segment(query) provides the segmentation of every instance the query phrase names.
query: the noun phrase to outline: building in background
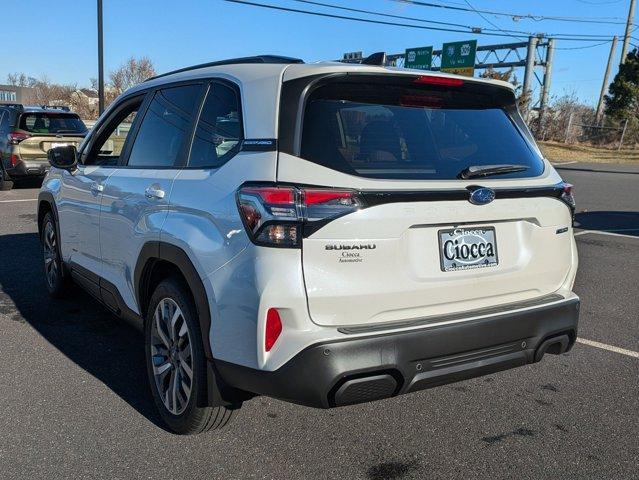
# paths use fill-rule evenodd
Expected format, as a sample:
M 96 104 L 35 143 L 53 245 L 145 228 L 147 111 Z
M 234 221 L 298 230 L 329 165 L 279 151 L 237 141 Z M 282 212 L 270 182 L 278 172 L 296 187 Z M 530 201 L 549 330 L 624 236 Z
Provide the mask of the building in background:
M 35 89 L 28 87 L 24 87 L 0 84 L 0 103 L 14 103 L 27 104 L 35 102 Z

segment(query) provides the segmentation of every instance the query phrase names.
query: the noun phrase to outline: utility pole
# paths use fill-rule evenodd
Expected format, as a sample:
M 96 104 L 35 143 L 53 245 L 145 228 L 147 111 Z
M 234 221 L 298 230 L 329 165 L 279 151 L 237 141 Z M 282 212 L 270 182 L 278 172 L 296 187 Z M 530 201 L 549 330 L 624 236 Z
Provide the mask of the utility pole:
M 609 79 L 613 64 L 618 40 L 616 35 L 614 36 L 612 42 L 608 61 L 602 85 L 601 89 L 598 103 L 596 111 L 596 124 L 599 124 L 602 118 L 603 114 L 603 110 L 605 94 L 607 90 L 609 82 Z
M 98 43 L 98 86 L 99 108 L 99 115 L 103 113 L 105 105 L 104 78 L 103 49 L 103 15 L 102 0 L 97 0 Z
M 635 10 L 636 0 L 630 0 L 630 4 L 627 22 L 622 46 L 621 57 L 621 64 L 625 63 L 626 58 L 631 35 L 633 27 L 634 14 Z
M 543 81 L 540 103 L 540 121 L 545 114 L 547 107 L 551 83 L 552 70 L 555 47 L 555 41 L 553 38 L 549 38 L 546 53 L 546 63 Z
M 531 87 L 534 74 L 536 51 L 539 40 L 539 38 L 535 36 L 530 36 L 528 42 L 525 69 L 523 88 L 523 92 L 524 98 L 528 98 L 528 104 L 524 113 L 524 119 L 527 120 L 529 112 L 532 106 L 532 89 Z

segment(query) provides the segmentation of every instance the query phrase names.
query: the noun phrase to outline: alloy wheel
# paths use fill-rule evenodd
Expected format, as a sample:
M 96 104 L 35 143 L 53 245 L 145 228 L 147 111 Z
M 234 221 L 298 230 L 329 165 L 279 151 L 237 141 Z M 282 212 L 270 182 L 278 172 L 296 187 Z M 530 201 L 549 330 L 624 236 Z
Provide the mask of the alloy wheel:
M 193 386 L 193 359 L 190 334 L 183 312 L 174 300 L 170 298 L 163 298 L 158 304 L 154 313 L 151 329 L 151 358 L 156 388 L 167 410 L 174 415 L 179 415 L 185 410 L 189 402 Z
M 54 288 L 56 284 L 59 266 L 59 261 L 57 251 L 57 242 L 55 229 L 52 223 L 50 221 L 45 224 L 45 227 L 43 237 L 43 248 L 45 272 L 46 277 L 49 287 Z

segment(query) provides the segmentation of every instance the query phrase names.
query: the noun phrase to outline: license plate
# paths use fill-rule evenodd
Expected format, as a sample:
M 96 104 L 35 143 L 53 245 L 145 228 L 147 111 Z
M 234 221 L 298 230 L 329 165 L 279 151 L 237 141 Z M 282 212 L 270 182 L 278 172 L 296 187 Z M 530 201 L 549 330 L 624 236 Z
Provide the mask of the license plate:
M 441 271 L 453 271 L 496 266 L 498 262 L 497 248 L 495 231 L 494 227 L 458 227 L 438 231 Z
M 64 147 L 70 145 L 67 143 L 51 143 L 51 148 Z

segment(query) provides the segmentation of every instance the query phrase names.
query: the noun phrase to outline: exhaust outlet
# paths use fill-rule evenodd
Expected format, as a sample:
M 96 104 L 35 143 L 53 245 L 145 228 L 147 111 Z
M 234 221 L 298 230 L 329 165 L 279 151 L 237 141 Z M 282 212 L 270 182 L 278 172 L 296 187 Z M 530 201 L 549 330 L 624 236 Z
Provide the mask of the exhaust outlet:
M 546 353 L 557 355 L 564 353 L 569 349 L 570 342 L 570 338 L 567 334 L 563 334 L 558 336 L 552 337 L 545 340 L 538 348 L 535 354 L 535 362 L 540 361 Z

